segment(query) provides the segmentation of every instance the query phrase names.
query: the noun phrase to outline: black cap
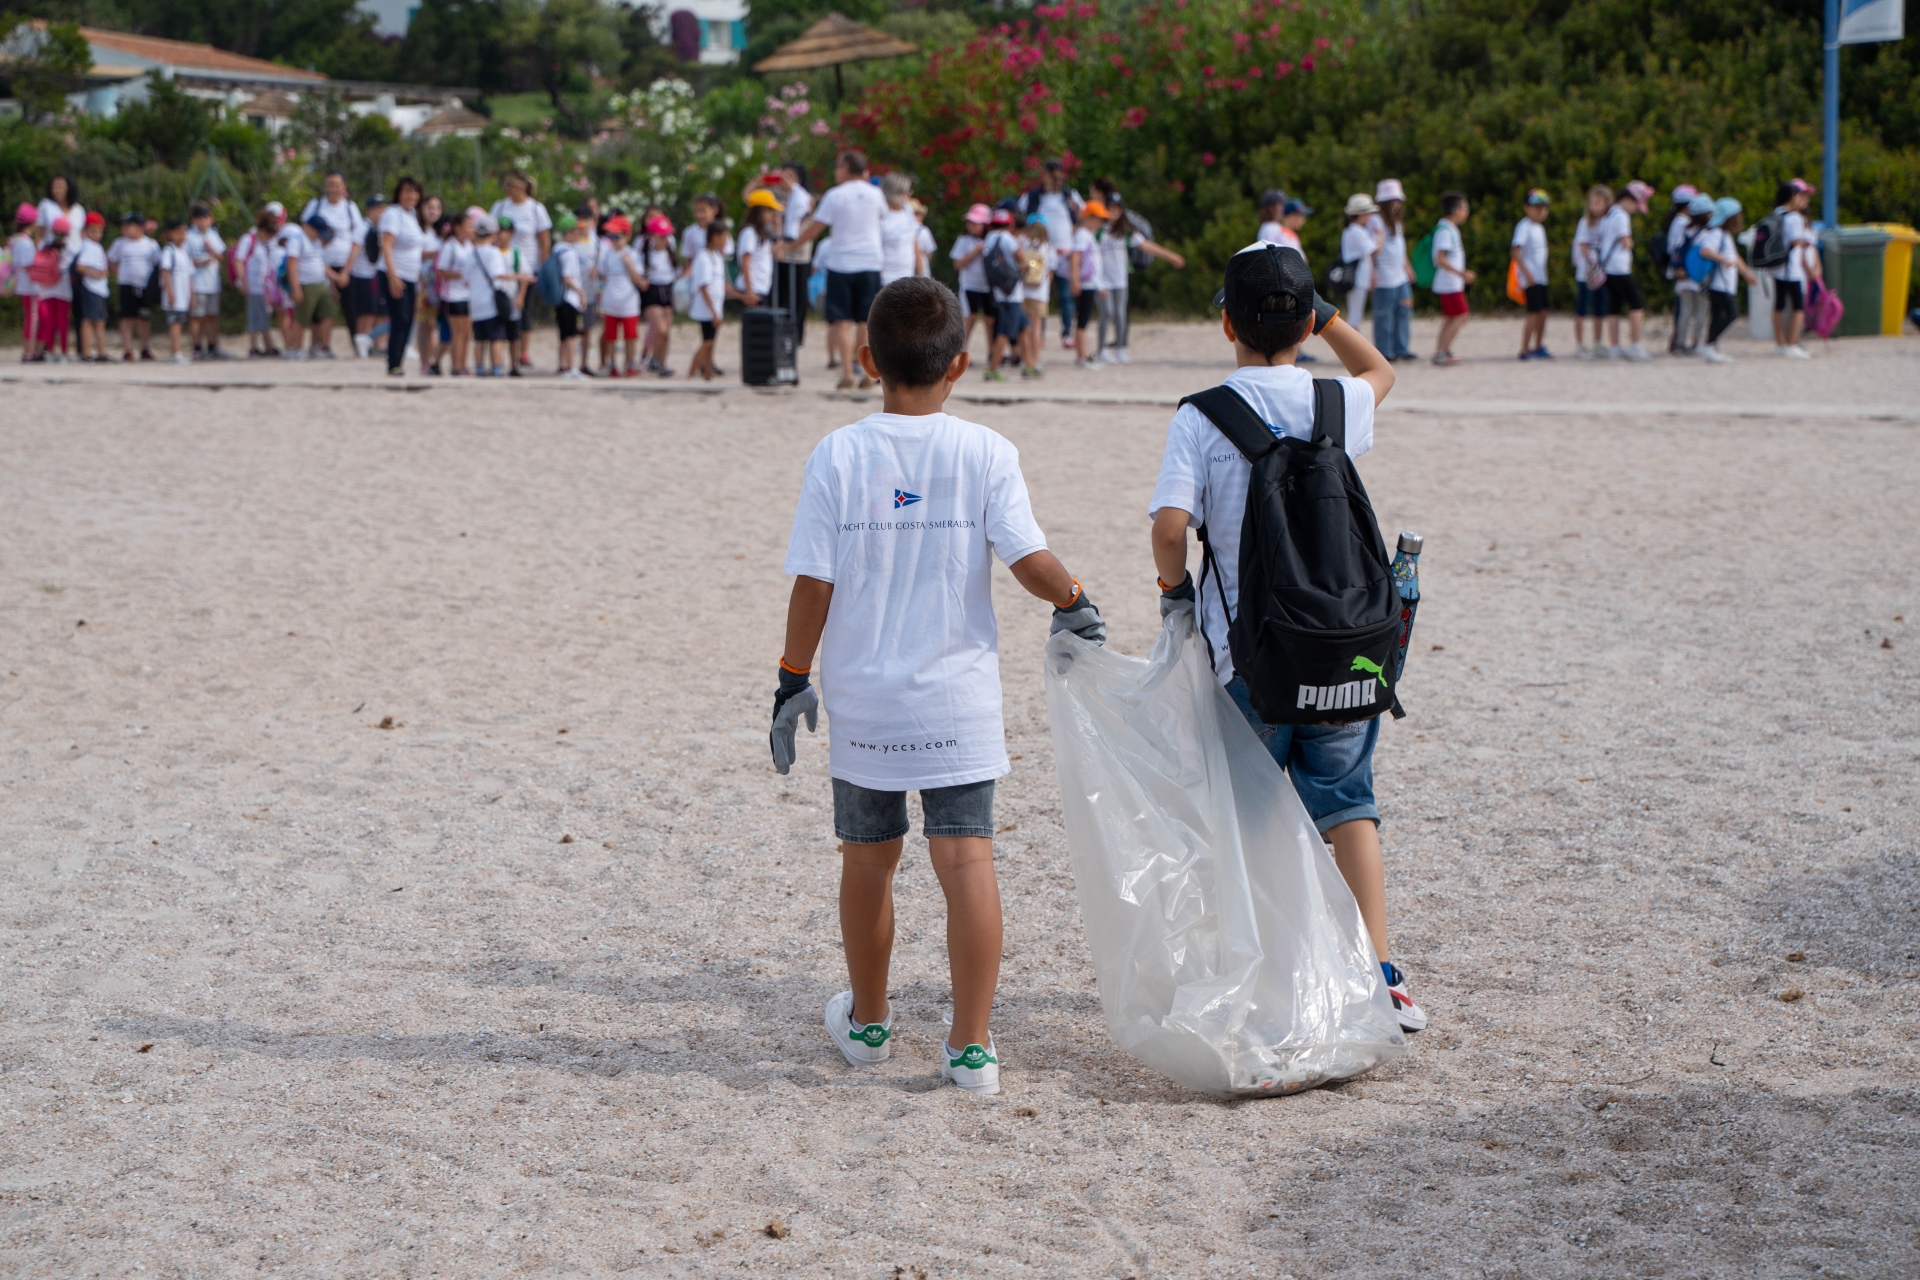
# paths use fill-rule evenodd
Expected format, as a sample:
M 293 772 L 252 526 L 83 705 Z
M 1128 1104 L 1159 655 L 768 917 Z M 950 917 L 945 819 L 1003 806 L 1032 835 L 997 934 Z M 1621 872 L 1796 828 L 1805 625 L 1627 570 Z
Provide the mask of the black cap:
M 305 225 L 315 231 L 318 237 L 323 243 L 330 242 L 335 233 L 334 227 L 317 213 L 305 220 Z
M 1224 308 L 1236 326 L 1289 324 L 1311 316 L 1315 293 L 1313 278 L 1303 256 L 1294 248 L 1262 243 L 1240 251 L 1228 262 L 1224 287 L 1216 293 L 1213 305 Z M 1292 296 L 1294 301 L 1291 309 L 1276 311 L 1258 311 L 1263 299 L 1275 294 Z

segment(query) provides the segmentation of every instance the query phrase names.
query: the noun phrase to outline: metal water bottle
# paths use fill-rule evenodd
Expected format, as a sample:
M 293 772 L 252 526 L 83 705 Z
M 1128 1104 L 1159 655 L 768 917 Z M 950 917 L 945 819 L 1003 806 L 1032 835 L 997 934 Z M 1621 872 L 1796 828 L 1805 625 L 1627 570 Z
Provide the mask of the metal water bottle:
M 1395 677 L 1396 684 L 1403 677 L 1409 641 L 1420 598 L 1419 571 L 1419 557 L 1423 548 L 1423 537 L 1415 532 L 1403 530 L 1399 535 L 1397 553 L 1391 567 L 1395 588 L 1401 600 L 1401 629 L 1397 652 L 1398 656 Z

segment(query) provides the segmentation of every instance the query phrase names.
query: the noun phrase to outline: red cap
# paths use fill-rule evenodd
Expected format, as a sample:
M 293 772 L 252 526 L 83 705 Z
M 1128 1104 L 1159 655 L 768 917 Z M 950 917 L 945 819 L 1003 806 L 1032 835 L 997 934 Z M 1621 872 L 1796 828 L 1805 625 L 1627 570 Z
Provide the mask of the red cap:
M 104 216 L 97 211 L 90 211 L 85 218 L 85 226 L 105 226 L 105 221 Z
M 603 229 L 608 235 L 628 235 L 631 231 L 631 223 L 625 216 L 617 215 L 608 219 Z

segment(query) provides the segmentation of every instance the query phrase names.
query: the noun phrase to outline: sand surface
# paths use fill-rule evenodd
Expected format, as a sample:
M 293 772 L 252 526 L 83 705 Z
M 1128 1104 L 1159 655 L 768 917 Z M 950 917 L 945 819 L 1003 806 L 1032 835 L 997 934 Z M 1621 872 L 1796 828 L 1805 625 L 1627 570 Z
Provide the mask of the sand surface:
M 804 738 L 792 776 L 771 771 L 764 734 L 788 584 L 779 571 L 802 460 L 819 437 L 865 410 L 823 393 L 817 336 L 802 355 L 806 387 L 784 395 L 655 384 L 389 382 L 367 364 L 0 368 L 0 1275 L 1306 1276 L 1899 1276 L 1918 1272 L 1920 845 L 1920 341 L 1854 340 L 1792 365 L 1734 340 L 1735 366 L 1512 363 L 1515 324 L 1471 326 L 1459 369 L 1406 365 L 1361 470 L 1386 528 L 1423 531 L 1425 598 L 1403 695 L 1412 716 L 1384 727 L 1377 762 L 1396 952 L 1434 1021 L 1402 1061 L 1366 1079 L 1286 1099 L 1231 1103 L 1183 1091 L 1117 1053 L 1106 1037 L 1074 901 L 1039 673 L 1047 611 L 997 574 L 1012 772 L 999 793 L 1007 958 L 996 1020 L 1007 1089 L 987 1102 L 939 1085 L 933 1061 L 947 989 L 939 896 L 916 835 L 901 876 L 895 1059 L 874 1071 L 844 1067 L 818 1027 L 823 1002 L 842 986 L 824 743 Z M 1225 373 L 1224 349 L 1208 327 L 1142 326 L 1132 367 L 966 389 L 956 408 L 1018 444 L 1041 524 L 1111 619 L 1113 645 L 1144 652 L 1158 624 L 1144 519 L 1171 402 Z

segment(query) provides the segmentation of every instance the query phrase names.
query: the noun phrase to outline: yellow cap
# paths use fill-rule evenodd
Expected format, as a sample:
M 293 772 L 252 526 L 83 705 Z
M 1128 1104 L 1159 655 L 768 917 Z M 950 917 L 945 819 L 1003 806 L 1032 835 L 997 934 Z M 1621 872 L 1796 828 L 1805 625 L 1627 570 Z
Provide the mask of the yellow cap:
M 749 193 L 746 200 L 747 208 L 764 207 L 780 211 L 784 211 L 784 206 L 774 195 L 771 191 L 763 188 L 755 190 Z

